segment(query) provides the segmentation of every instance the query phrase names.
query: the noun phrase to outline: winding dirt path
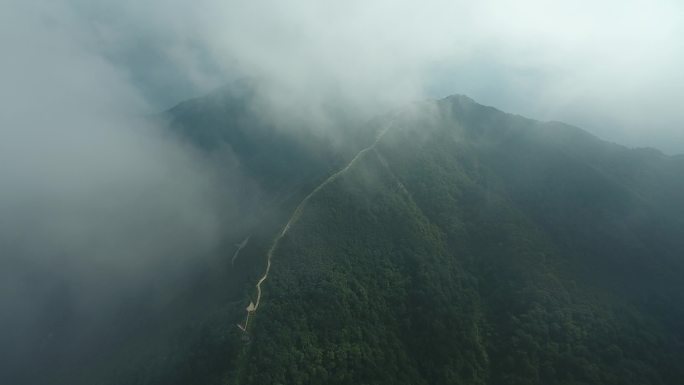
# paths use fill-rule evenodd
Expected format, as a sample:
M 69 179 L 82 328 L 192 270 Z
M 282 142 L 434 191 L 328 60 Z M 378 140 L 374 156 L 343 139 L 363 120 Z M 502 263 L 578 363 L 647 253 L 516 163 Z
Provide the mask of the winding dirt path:
M 255 302 L 251 302 L 247 309 L 247 316 L 244 325 L 237 326 L 246 333 L 250 318 L 258 309 L 262 294 L 262 290 L 261 285 L 267 280 L 270 270 L 272 257 L 280 242 L 287 233 L 291 226 L 298 220 L 302 213 L 304 208 L 310 199 L 318 192 L 326 186 L 334 181 L 341 175 L 351 168 L 357 160 L 361 158 L 364 154 L 374 149 L 384 135 L 392 125 L 392 120 L 377 136 L 374 142 L 369 146 L 359 151 L 351 160 L 347 165 L 330 176 L 312 191 L 300 202 L 279 234 L 274 240 L 267 253 L 267 264 L 263 276 L 258 280 L 256 285 L 257 295 Z

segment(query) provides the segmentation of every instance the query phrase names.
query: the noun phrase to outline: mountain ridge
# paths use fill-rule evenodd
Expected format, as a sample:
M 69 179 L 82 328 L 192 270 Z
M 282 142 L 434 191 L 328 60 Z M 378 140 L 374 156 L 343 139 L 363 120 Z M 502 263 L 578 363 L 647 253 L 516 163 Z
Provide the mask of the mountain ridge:
M 423 213 L 418 216 L 427 219 L 426 228 L 434 228 L 438 232 L 428 239 L 435 239 L 435 242 L 443 244 L 435 249 L 437 255 L 442 255 L 439 259 L 447 258 L 444 254 L 449 254 L 448 250 L 450 247 L 458 247 L 458 239 L 471 239 L 465 242 L 472 244 L 470 253 L 475 253 L 475 260 L 449 263 L 456 263 L 453 268 L 462 276 L 474 275 L 478 277 L 476 280 L 483 279 L 482 273 L 486 280 L 487 274 L 500 274 L 504 271 L 514 288 L 517 284 L 520 289 L 529 290 L 549 278 L 543 278 L 550 274 L 550 277 L 554 277 L 544 285 L 551 285 L 547 286 L 551 293 L 557 293 L 551 295 L 551 301 L 539 308 L 531 308 L 530 310 L 522 310 L 520 314 L 528 317 L 527 312 L 534 311 L 539 314 L 535 318 L 553 320 L 554 313 L 543 313 L 552 309 L 557 309 L 556 311 L 569 312 L 581 311 L 579 309 L 573 310 L 577 305 L 573 305 L 572 302 L 563 302 L 567 300 L 562 298 L 575 297 L 594 310 L 582 316 L 591 316 L 592 313 L 594 317 L 600 314 L 600 316 L 611 320 L 608 327 L 616 327 L 624 323 L 626 326 L 630 322 L 654 331 L 661 327 L 655 325 L 662 321 L 655 321 L 655 319 L 650 319 L 651 316 L 642 316 L 648 314 L 643 306 L 648 306 L 647 302 L 637 305 L 639 298 L 631 296 L 622 298 L 617 293 L 623 293 L 634 277 L 630 271 L 626 271 L 617 275 L 626 274 L 624 283 L 616 282 L 617 286 L 610 284 L 606 286 L 602 283 L 603 275 L 593 276 L 594 273 L 583 273 L 582 270 L 589 266 L 586 264 L 590 261 L 584 259 L 577 259 L 581 254 L 575 256 L 575 253 L 589 253 L 594 256 L 604 255 L 605 260 L 598 265 L 600 271 L 604 264 L 620 263 L 619 260 L 605 259 L 606 251 L 601 242 L 595 243 L 596 242 L 582 232 L 573 235 L 574 238 L 586 243 L 586 246 L 578 245 L 573 247 L 564 242 L 563 234 L 559 233 L 551 228 L 549 233 L 548 223 L 543 222 L 549 218 L 532 211 L 527 206 L 530 202 L 520 201 L 520 198 L 504 190 L 496 192 L 496 188 L 492 189 L 492 185 L 488 183 L 484 185 L 492 195 L 488 204 L 487 201 L 478 203 L 481 211 L 474 212 L 475 217 L 466 217 L 471 219 L 461 220 L 459 224 L 452 221 L 460 216 L 457 212 L 453 212 L 453 207 L 441 206 L 440 209 L 429 209 L 434 203 L 430 201 L 437 197 L 433 191 L 423 198 L 422 203 L 420 197 L 422 195 L 419 191 L 414 190 L 413 193 L 407 193 L 414 206 L 418 210 L 416 213 Z M 554 353 L 554 347 L 537 347 L 529 352 L 539 351 L 536 359 L 525 358 L 525 355 L 515 358 L 516 354 L 513 354 L 516 345 L 520 344 L 512 340 L 508 342 L 511 335 L 503 334 L 486 342 L 481 341 L 479 349 L 486 352 L 482 357 L 490 357 L 489 359 L 477 359 L 474 361 L 464 358 L 463 361 L 455 361 L 450 363 L 456 368 L 465 365 L 468 369 L 464 372 L 462 368 L 455 371 L 445 371 L 431 366 L 438 362 L 449 357 L 467 357 L 468 351 L 460 351 L 457 349 L 455 352 L 452 348 L 450 353 L 447 351 L 442 352 L 444 356 L 424 353 L 433 359 L 428 363 L 414 356 L 410 360 L 399 364 L 400 367 L 415 368 L 413 372 L 382 372 L 382 376 L 377 377 L 377 373 L 375 375 L 365 372 L 363 367 L 370 365 L 375 367 L 384 365 L 371 355 L 346 370 L 335 366 L 336 364 L 325 361 L 317 362 L 321 371 L 319 373 L 316 368 L 311 369 L 301 366 L 303 363 L 293 362 L 283 357 L 297 357 L 299 354 L 304 354 L 305 356 L 316 351 L 326 352 L 329 349 L 337 349 L 335 344 L 327 345 L 341 337 L 336 337 L 337 333 L 330 334 L 331 332 L 314 325 L 319 325 L 318 322 L 323 322 L 324 319 L 328 319 L 331 314 L 345 313 L 344 307 L 329 304 L 329 302 L 317 302 L 310 306 L 301 303 L 301 300 L 293 300 L 281 294 L 270 294 L 276 297 L 272 299 L 281 303 L 277 307 L 290 306 L 291 303 L 299 309 L 310 309 L 304 311 L 305 319 L 319 320 L 300 330 L 295 319 L 291 319 L 292 324 L 288 328 L 283 325 L 284 319 L 288 319 L 287 312 L 271 310 L 271 305 L 268 305 L 268 301 L 266 303 L 263 311 L 267 312 L 263 319 L 258 317 L 255 320 L 255 340 L 254 345 L 249 347 L 250 351 L 258 349 L 254 356 L 261 357 L 272 363 L 275 366 L 263 367 L 255 362 L 252 365 L 255 365 L 252 369 L 248 369 L 248 373 L 241 379 L 247 383 L 259 383 L 264 381 L 297 382 L 305 378 L 315 378 L 315 381 L 320 383 L 355 383 L 356 382 L 374 382 L 379 381 L 388 383 L 422 383 L 429 379 L 430 383 L 450 383 L 454 381 L 463 381 L 464 383 L 538 383 L 540 381 L 544 383 L 565 383 L 565 381 L 574 381 L 582 384 L 585 381 L 596 383 L 630 383 L 632 380 L 634 383 L 660 383 L 660 381 L 665 381 L 665 383 L 673 383 L 677 377 L 674 361 L 664 360 L 662 366 L 654 371 L 644 369 L 630 369 L 628 378 L 620 374 L 621 366 L 616 364 L 613 360 L 591 353 L 591 349 L 584 353 L 573 353 L 578 360 L 576 364 L 569 366 L 558 356 L 558 358 L 552 358 L 559 353 Z M 299 263 L 297 266 L 302 270 L 310 270 L 312 268 L 305 265 L 313 264 L 315 267 L 319 263 L 314 261 L 326 254 L 312 255 L 310 250 L 326 250 L 326 247 L 339 251 L 328 251 L 332 253 L 330 257 L 326 257 L 327 262 L 314 269 L 320 269 L 318 274 L 329 276 L 332 279 L 342 279 L 347 280 L 363 272 L 345 273 L 336 278 L 337 275 L 329 272 L 327 265 L 346 266 L 344 260 L 336 260 L 335 254 L 342 253 L 341 255 L 346 255 L 341 249 L 338 249 L 342 244 L 339 244 L 339 241 L 330 240 L 322 244 L 321 241 L 315 241 L 312 237 L 301 234 L 302 229 L 293 228 L 291 237 L 294 240 L 285 239 L 285 244 L 290 244 L 280 253 L 281 255 L 273 258 L 280 264 L 279 266 L 282 269 L 287 269 L 287 273 L 279 272 L 278 266 L 274 265 L 274 280 L 267 284 L 271 290 L 291 292 L 293 293 L 301 292 L 304 289 L 306 294 L 300 295 L 302 299 L 310 296 L 312 299 L 317 297 L 314 291 L 306 288 L 312 284 L 299 280 L 296 284 L 287 284 L 286 281 L 278 282 L 279 280 L 289 276 L 302 276 L 302 278 L 308 276 L 307 280 L 313 280 L 312 282 L 322 282 L 314 285 L 320 289 L 320 285 L 325 281 L 320 281 L 320 279 L 310 275 L 302 276 L 302 274 L 290 267 L 283 264 Z M 483 154 L 489 157 L 492 145 L 499 145 L 495 148 L 500 152 L 504 145 L 509 147 L 511 143 L 501 142 L 501 137 L 494 138 L 481 136 L 483 132 L 490 135 L 503 133 L 501 125 L 501 116 L 489 116 L 495 123 L 500 125 L 496 127 L 484 127 L 482 122 L 476 122 L 477 124 L 470 124 L 462 130 L 457 128 L 457 135 L 461 135 L 466 139 L 463 144 L 467 147 L 461 149 L 478 152 L 484 150 L 487 151 Z M 405 170 L 410 169 L 411 165 L 402 162 L 405 162 L 403 159 L 407 154 L 416 154 L 419 160 L 426 152 L 420 150 L 408 151 L 398 150 L 401 145 L 398 142 L 392 143 L 391 145 L 386 142 L 392 138 L 392 135 L 411 135 L 409 130 L 402 131 L 391 131 L 379 145 L 379 151 L 376 153 L 381 154 L 383 150 L 390 152 L 381 155 L 385 159 L 390 159 L 389 162 L 400 162 L 398 167 L 393 167 L 394 170 L 400 170 L 398 180 L 403 189 L 408 192 L 413 184 L 415 190 L 415 183 L 412 183 L 411 178 L 415 179 L 415 176 L 405 175 Z M 590 194 L 602 191 L 601 194 L 607 194 L 606 196 L 613 196 L 618 191 L 624 190 L 617 184 L 611 181 L 610 175 L 604 175 L 609 170 L 605 167 L 600 173 L 583 167 L 584 162 L 578 160 L 585 159 L 576 153 L 568 157 L 568 153 L 557 160 L 566 167 L 579 167 L 577 172 L 584 178 L 583 174 L 598 181 L 599 190 Z M 498 298 L 502 295 L 505 297 L 509 297 L 509 301 L 524 303 L 531 301 L 534 297 L 517 297 L 515 294 L 503 294 L 498 288 L 484 289 L 476 286 L 465 291 L 465 293 L 479 293 L 479 294 L 472 294 L 474 303 L 485 301 L 485 304 L 479 306 L 491 306 L 492 300 L 496 305 L 494 309 L 498 309 L 502 304 Z M 507 327 L 512 327 L 513 325 L 508 323 L 511 321 L 495 321 L 496 317 L 489 321 L 476 321 L 481 317 L 486 320 L 500 310 L 488 310 L 485 313 L 472 312 L 458 315 L 441 315 L 445 322 L 456 322 L 454 325 L 460 324 L 455 320 L 466 315 L 468 319 L 472 319 L 478 325 L 478 322 L 484 322 L 481 327 L 487 329 L 494 328 L 491 332 L 499 333 Z M 598 330 L 591 331 L 599 325 L 593 326 L 585 321 L 575 320 L 571 321 L 575 326 L 594 336 L 603 343 L 612 343 L 622 347 L 621 350 L 632 359 L 644 360 L 639 350 L 624 350 L 628 348 L 622 338 L 632 338 L 634 336 L 629 334 L 629 337 L 620 337 L 611 332 L 614 337 L 609 337 L 603 342 L 606 337 L 598 338 Z M 425 341 L 434 341 L 432 349 L 442 345 L 439 339 L 445 339 L 448 334 L 443 329 L 442 332 L 446 334 L 442 335 L 431 330 L 425 337 L 422 337 L 417 341 L 407 337 L 416 332 L 407 330 L 393 337 L 388 335 L 386 338 L 397 339 L 398 344 L 414 346 L 420 351 L 426 348 Z M 440 122 L 445 116 L 457 116 L 460 120 L 457 125 L 466 125 L 474 118 L 479 118 L 481 110 L 470 115 L 461 113 L 451 115 L 453 110 L 449 110 L 455 106 L 452 105 L 440 106 L 447 109 L 437 113 L 437 116 L 428 117 L 427 121 L 423 121 L 422 131 L 425 131 L 426 127 L 435 126 L 436 129 L 440 130 Z M 308 347 L 306 345 L 302 346 L 258 332 L 260 323 L 271 324 L 273 319 L 279 320 L 277 323 L 287 330 L 273 329 L 272 327 L 265 326 L 268 334 L 282 334 L 295 333 L 295 338 L 313 339 L 313 341 L 320 341 Z M 321 227 L 331 226 L 330 223 L 339 223 L 332 228 L 339 227 L 340 215 L 348 210 L 354 212 L 360 209 L 349 206 L 346 210 L 338 211 L 336 220 L 329 220 L 324 222 L 320 219 L 310 219 L 314 221 L 315 225 L 308 225 L 308 231 L 319 235 L 317 237 L 323 237 L 323 239 L 330 239 L 330 236 L 324 236 L 326 231 L 318 229 Z M 649 342 L 653 351 L 659 351 L 661 348 L 672 354 L 676 352 L 681 355 L 681 335 L 671 345 L 663 339 L 656 339 L 655 346 L 653 342 Z M 629 192 L 620 192 L 620 194 L 626 194 L 622 202 L 612 208 L 607 206 L 610 213 L 600 215 L 610 215 L 612 217 L 616 215 L 619 218 L 623 215 L 625 210 L 631 210 L 632 205 L 636 204 L 629 198 Z M 513 265 L 506 267 L 509 262 L 501 261 L 499 254 L 505 255 L 511 251 L 505 251 L 508 247 L 512 247 L 521 249 L 515 261 L 525 267 L 524 271 Z M 466 230 L 466 233 L 463 233 L 463 230 L 459 230 L 459 227 L 470 228 L 481 220 L 476 217 L 489 210 L 494 210 L 494 213 L 498 213 L 495 217 L 490 218 L 479 227 L 475 227 L 479 230 L 474 232 Z M 419 132 L 417 141 L 415 135 L 408 141 L 402 140 L 403 145 L 414 145 L 421 140 L 432 141 L 429 153 L 434 153 L 437 148 L 432 146 L 440 146 L 429 136 L 427 138 L 421 137 Z M 475 187 L 482 184 L 475 180 L 468 181 L 470 178 L 465 176 L 475 170 L 461 170 L 461 178 L 466 178 L 456 184 L 465 183 L 466 189 L 470 188 L 480 189 L 482 187 Z M 604 242 L 608 242 L 617 247 L 622 242 L 628 238 L 622 238 L 620 234 L 624 231 L 629 231 L 623 234 L 629 234 L 634 230 L 620 230 L 619 226 L 610 231 L 613 237 L 620 237 L 619 240 L 611 241 L 610 239 L 605 239 Z M 538 263 L 537 257 L 529 259 L 530 256 L 541 252 L 544 256 L 542 261 L 547 261 L 552 256 L 554 261 L 548 267 L 533 267 L 530 263 Z M 387 354 L 387 347 L 383 347 L 383 345 L 368 345 L 360 340 L 355 343 L 372 351 L 378 352 L 373 354 Z M 492 268 L 477 267 L 480 262 L 477 259 L 485 258 L 485 259 L 494 258 L 497 264 L 491 273 L 484 273 Z M 504 216 L 510 216 L 514 227 L 511 230 L 506 230 L 506 227 L 499 228 L 497 222 L 502 220 L 496 217 L 504 214 Z M 456 99 L 459 103 L 455 108 L 464 109 L 460 103 L 464 100 L 468 103 L 464 108 L 470 109 L 474 108 L 480 108 L 469 99 L 463 99 L 462 97 L 447 98 L 446 102 Z M 626 309 L 634 309 L 629 311 L 634 313 L 633 321 L 622 321 L 615 317 L 620 312 L 626 311 Z M 573 345 L 583 346 L 597 343 L 585 339 L 565 340 L 569 347 Z M 520 243 L 507 236 L 510 231 L 520 232 L 523 237 L 528 238 L 527 243 Z M 374 176 L 356 183 L 370 184 L 368 188 L 374 189 L 374 180 L 382 180 L 376 170 Z M 492 357 L 513 357 L 515 360 L 521 360 L 518 363 L 503 364 L 497 360 L 492 361 Z M 442 132 L 440 144 L 446 143 L 453 134 L 448 131 L 446 126 Z M 594 145 L 608 147 L 609 149 L 618 149 L 624 153 L 630 150 L 604 142 Z M 645 265 L 638 263 L 634 268 L 646 277 L 651 269 L 644 269 Z M 328 213 L 334 205 L 329 201 L 322 205 L 320 203 L 318 209 Z M 283 349 L 268 353 L 258 348 L 261 345 L 275 347 Z M 527 123 L 534 122 L 527 119 L 509 122 L 511 128 L 516 128 L 521 122 Z M 507 248 L 499 250 L 497 247 L 490 244 L 500 238 L 503 245 L 508 245 Z M 424 176 L 417 177 L 428 186 L 441 178 L 424 179 Z M 302 260 L 302 262 L 295 262 L 288 258 L 294 258 L 295 255 L 307 255 L 308 259 Z M 582 360 L 589 360 L 585 362 L 594 362 L 595 365 L 601 365 L 601 370 L 591 369 Z M 351 230 L 351 234 L 355 235 L 347 243 L 353 239 L 366 239 L 357 231 Z M 596 210 L 591 208 L 582 208 L 586 203 L 580 200 L 577 203 L 580 210 L 591 210 L 586 213 Z M 682 297 L 677 294 L 678 289 L 668 295 L 673 295 L 673 305 Z M 362 222 L 349 229 L 359 229 L 369 225 L 369 222 Z M 422 311 L 434 315 L 439 320 L 439 311 L 425 309 Z M 580 131 L 579 140 L 593 139 L 591 135 L 586 135 Z M 413 276 L 413 273 L 406 271 L 403 276 L 413 282 L 416 278 L 407 278 Z M 461 331 L 466 332 L 473 329 L 466 324 L 461 324 Z M 555 137 L 548 144 L 551 150 L 558 144 Z M 666 280 L 673 284 L 677 282 L 676 273 Z M 610 304 L 604 312 L 599 310 L 600 303 Z M 339 286 L 327 295 L 333 295 L 337 290 L 344 290 L 345 285 Z M 677 260 L 676 271 L 682 272 L 681 260 Z M 443 217 L 440 212 L 452 212 L 452 217 Z M 487 130 L 474 132 L 468 129 L 477 129 L 479 125 Z M 317 218 L 326 217 L 322 213 L 309 214 Z M 581 282 L 576 289 L 575 286 L 565 286 L 572 282 Z M 662 295 L 667 292 L 659 290 L 657 285 L 653 290 L 653 293 L 661 292 Z M 475 175 L 481 178 L 490 178 L 486 174 L 477 173 Z M 446 289 L 450 284 L 445 282 L 442 289 L 432 289 L 432 290 L 452 290 Z M 502 167 L 502 164 L 488 163 L 489 167 Z M 580 180 L 577 186 L 584 190 L 584 180 Z M 328 191 L 329 200 L 334 200 L 336 195 Z M 637 242 L 658 242 L 658 239 L 654 240 L 643 239 Z M 431 262 L 424 266 L 427 271 L 432 271 Z M 343 330 L 350 326 L 344 323 L 337 327 Z M 540 125 L 544 128 L 550 124 L 535 122 L 535 125 Z M 521 310 L 508 310 L 515 320 L 514 314 Z M 532 339 L 538 338 L 537 331 L 530 335 Z M 633 259 L 622 263 L 632 264 L 638 261 Z M 600 350 L 606 348 L 600 344 L 593 348 Z M 388 293 L 399 289 L 393 288 L 384 289 Z M 460 211 L 473 210 L 465 205 Z M 653 362 L 643 361 L 645 365 L 655 365 Z M 294 251 L 288 252 L 287 247 L 296 247 Z M 376 332 L 378 327 L 386 326 L 371 326 L 371 324 L 365 327 L 373 327 Z M 438 201 L 447 200 L 449 195 L 443 196 L 444 199 L 436 199 Z M 680 243 L 675 250 L 684 250 Z M 563 267 L 568 264 L 577 266 L 573 268 Z M 559 286 L 552 282 L 567 282 Z M 364 319 L 364 315 L 356 314 L 355 317 L 361 317 L 360 319 Z M 452 238 L 456 240 L 452 244 L 447 240 Z M 525 330 L 514 327 L 511 333 L 515 333 L 514 330 Z M 455 291 L 452 298 L 454 300 L 458 297 Z M 599 293 L 599 298 L 603 298 L 602 300 L 598 300 L 594 296 Z M 467 339 L 472 337 L 454 337 L 453 338 Z M 536 278 L 524 278 L 531 274 Z M 473 343 L 477 346 L 479 344 L 474 342 L 480 339 L 476 337 Z M 408 125 L 414 124 L 410 117 Z M 503 182 L 510 186 L 511 180 Z M 656 280 L 662 278 L 651 274 Z M 419 258 L 428 258 L 428 255 L 422 255 Z M 392 306 L 401 306 L 401 301 Z M 534 132 L 536 127 L 530 128 L 530 132 Z M 523 235 L 523 234 L 533 234 L 539 232 L 539 235 Z M 335 303 L 334 296 L 328 298 Z M 366 157 L 366 164 L 372 157 Z M 595 159 L 589 159 L 591 162 L 599 162 Z M 418 287 L 423 287 L 422 285 L 432 285 L 427 282 Z M 410 295 L 404 298 L 410 302 Z M 387 160 L 379 162 L 387 165 Z M 492 231 L 502 231 L 501 235 Z M 387 258 L 395 258 L 390 253 Z M 287 369 L 297 367 L 302 370 Z M 488 235 L 484 236 L 478 233 L 483 232 Z M 362 250 L 357 250 L 361 255 L 364 253 Z M 570 277 L 581 277 L 579 281 L 575 281 L 577 278 Z M 562 130 L 567 130 L 566 126 L 561 127 Z M 570 232 L 574 227 L 567 227 Z M 484 257 L 494 252 L 491 257 Z M 610 271 L 610 274 L 615 274 L 616 271 Z M 494 312 L 487 317 L 486 313 Z M 483 109 L 490 112 L 493 111 L 486 108 Z M 571 130 L 578 132 L 575 128 L 570 128 Z M 641 254 L 644 258 L 648 253 Z M 283 278 L 278 278 L 279 275 L 284 275 Z M 648 279 L 640 281 L 647 283 Z M 363 198 L 359 203 L 367 200 Z M 442 237 L 443 241 L 436 241 Z M 462 298 L 466 302 L 472 301 Z M 414 315 L 407 315 L 411 319 Z M 445 175 L 454 175 L 453 172 Z M 441 330 L 441 328 L 435 327 L 436 330 Z M 371 194 L 369 191 L 363 195 Z M 527 328 L 524 323 L 520 325 Z M 608 227 L 610 222 L 605 222 Z M 418 236 L 417 241 L 423 236 Z M 526 304 L 521 309 L 526 309 Z M 295 328 L 288 332 L 287 329 Z M 551 127 L 556 126 L 552 122 Z M 444 164 L 442 160 L 438 164 Z M 542 246 L 548 242 L 548 246 Z M 532 349 L 529 345 L 526 349 Z M 276 373 L 282 373 L 276 377 Z M 444 101 L 437 102 L 438 105 Z M 304 223 L 307 221 L 302 217 Z M 466 159 L 472 162 L 473 159 Z M 379 166 L 372 166 L 377 169 Z M 519 219 L 512 219 L 519 216 Z M 427 234 L 432 232 L 429 229 Z M 645 248 L 639 251 L 644 252 Z M 352 268 L 352 271 L 359 268 Z M 428 273 L 429 274 L 434 274 L 438 272 Z M 352 306 L 351 303 L 345 306 Z M 296 313 L 301 314 L 302 310 Z M 457 185 L 452 185 L 454 189 Z M 599 224 L 603 221 L 599 219 Z M 393 234 L 395 238 L 398 234 Z M 353 256 L 346 254 L 350 258 Z M 670 324 L 670 329 L 674 324 Z M 505 347 L 512 343 L 510 347 Z M 575 226 L 570 222 L 569 225 Z M 368 261 L 360 264 L 369 263 Z M 397 178 L 392 172 L 394 178 Z M 326 194 L 322 191 L 324 197 Z M 495 197 L 501 195 L 501 198 Z M 610 301 L 605 303 L 601 301 Z M 544 365 L 550 365 L 546 368 Z M 570 199 L 569 195 L 566 199 Z M 352 322 L 352 318 L 348 322 Z M 621 365 L 625 365 L 627 361 Z M 333 236 L 332 239 L 337 239 Z M 491 123 L 484 123 L 484 124 L 491 124 Z M 404 173 L 403 178 L 401 174 Z M 297 236 L 299 232 L 301 235 Z M 470 265 L 471 267 L 464 267 Z M 340 370 L 343 374 L 339 373 Z M 446 153 L 443 156 L 447 156 Z M 424 161 L 418 161 L 420 163 Z M 336 230 L 334 232 L 340 232 Z M 283 364 L 277 364 L 279 362 Z

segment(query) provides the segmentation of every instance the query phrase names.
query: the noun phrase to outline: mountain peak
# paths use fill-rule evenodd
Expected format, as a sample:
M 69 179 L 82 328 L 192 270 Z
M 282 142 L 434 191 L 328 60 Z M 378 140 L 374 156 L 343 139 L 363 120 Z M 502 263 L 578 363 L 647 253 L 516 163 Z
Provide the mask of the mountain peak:
M 442 99 L 442 101 L 447 101 L 453 103 L 465 104 L 474 105 L 481 105 L 478 103 L 473 99 L 463 94 L 452 94 Z

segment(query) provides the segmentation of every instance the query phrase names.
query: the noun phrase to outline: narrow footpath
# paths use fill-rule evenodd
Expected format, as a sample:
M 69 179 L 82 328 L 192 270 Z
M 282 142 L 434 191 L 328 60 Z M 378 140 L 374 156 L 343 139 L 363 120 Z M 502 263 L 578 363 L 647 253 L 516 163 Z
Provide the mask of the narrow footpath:
M 300 217 L 306 205 L 311 198 L 322 189 L 329 184 L 333 182 L 341 175 L 351 168 L 358 159 L 368 152 L 374 149 L 384 135 L 392 125 L 391 121 L 377 136 L 374 142 L 369 146 L 359 151 L 353 159 L 344 167 L 333 174 L 320 184 L 303 199 L 296 208 L 283 228 L 273 242 L 267 253 L 267 263 L 264 273 L 257 282 L 256 286 L 257 294 L 256 301 L 250 303 L 246 310 L 247 313 L 244 325 L 238 324 L 237 326 L 243 331 L 247 333 L 250 319 L 258 309 L 260 304 L 262 294 L 262 290 L 261 286 L 268 278 L 271 266 L 272 257 L 280 242 L 287 233 L 290 228 Z

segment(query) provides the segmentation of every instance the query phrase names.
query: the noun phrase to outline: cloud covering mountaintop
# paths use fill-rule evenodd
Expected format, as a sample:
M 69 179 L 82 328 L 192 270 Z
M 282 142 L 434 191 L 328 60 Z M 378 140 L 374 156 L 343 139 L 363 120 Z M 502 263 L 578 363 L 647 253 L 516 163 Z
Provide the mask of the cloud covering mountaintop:
M 467 94 L 481 102 L 543 120 L 560 120 L 585 127 L 598 135 L 632 146 L 654 146 L 669 152 L 684 152 L 681 103 L 684 98 L 684 77 L 679 70 L 683 63 L 684 8 L 678 1 L 537 1 L 408 1 L 399 3 L 385 0 L 355 1 L 340 3 L 303 0 L 284 2 L 265 0 L 250 2 L 203 0 L 191 3 L 176 1 L 120 2 L 65 0 L 17 6 L 17 13 L 64 32 L 64 38 L 113 67 L 156 109 L 166 108 L 183 99 L 203 93 L 227 81 L 245 76 L 264 78 L 281 87 L 283 99 L 316 101 L 331 95 L 344 97 L 360 105 L 397 103 L 428 97 L 440 97 L 455 93 Z M 15 32 L 10 39 L 23 45 Z

